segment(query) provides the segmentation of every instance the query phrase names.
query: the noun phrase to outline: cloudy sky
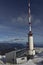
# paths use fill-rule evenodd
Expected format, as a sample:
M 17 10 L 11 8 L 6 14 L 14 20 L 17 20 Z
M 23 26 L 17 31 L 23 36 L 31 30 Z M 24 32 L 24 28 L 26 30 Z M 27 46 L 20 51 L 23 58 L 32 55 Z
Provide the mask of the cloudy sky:
M 27 42 L 28 34 L 29 30 L 28 19 L 28 0 L 0 0 L 0 42 L 6 41 L 10 42 L 8 41 L 15 42 L 15 41 L 18 42 L 19 40 L 19 42 L 23 41 L 21 42 Z M 31 0 L 31 8 L 32 22 L 32 30 L 34 38 L 34 42 L 43 42 L 43 0 Z

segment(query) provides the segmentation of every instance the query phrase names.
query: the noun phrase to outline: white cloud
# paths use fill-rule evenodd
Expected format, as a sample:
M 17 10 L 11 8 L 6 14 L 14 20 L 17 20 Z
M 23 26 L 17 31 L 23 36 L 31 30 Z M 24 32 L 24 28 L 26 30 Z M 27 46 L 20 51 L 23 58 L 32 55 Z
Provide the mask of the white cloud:
M 23 22 L 24 21 L 23 17 L 18 17 L 17 20 L 19 22 Z
M 26 25 L 27 26 L 29 22 L 28 21 L 28 15 L 24 16 L 26 17 L 22 16 L 18 16 L 17 18 L 12 18 L 13 25 L 15 22 L 15 24 L 18 23 L 18 25 Z M 32 15 L 32 25 L 38 25 L 42 22 L 41 21 L 40 19 L 35 17 L 35 16 Z
M 24 26 L 27 26 L 28 24 L 28 17 L 27 16 L 23 17 L 21 16 L 16 17 L 18 18 L 12 18 L 12 24 Z
M 4 39 L 0 39 L 0 42 L 6 42 L 10 43 L 17 42 L 27 42 L 27 37 L 23 37 L 13 36 L 4 36 Z
M 33 15 L 32 16 L 32 21 L 33 25 L 39 25 L 41 23 L 41 19 L 37 18 Z
M 11 27 L 9 26 L 4 25 L 0 25 L 0 31 L 4 31 L 9 30 L 10 32 Z

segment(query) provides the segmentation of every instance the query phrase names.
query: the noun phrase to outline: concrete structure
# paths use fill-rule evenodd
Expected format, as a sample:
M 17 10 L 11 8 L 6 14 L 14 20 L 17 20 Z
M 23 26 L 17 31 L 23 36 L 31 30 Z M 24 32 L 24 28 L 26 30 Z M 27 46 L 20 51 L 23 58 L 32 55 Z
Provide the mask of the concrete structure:
M 33 36 L 31 26 L 31 16 L 30 5 L 30 0 L 29 0 L 28 9 L 29 7 L 28 11 L 29 21 L 29 28 L 28 39 L 28 46 L 27 57 L 28 59 L 35 55 L 35 51 L 33 41 Z
M 16 59 L 17 63 L 17 64 L 21 64 L 27 62 L 27 57 L 21 57 Z
M 25 56 L 26 52 L 26 51 L 25 47 L 24 49 L 16 50 L 6 53 L 6 62 L 11 63 L 15 63 L 13 64 L 18 63 L 25 62 L 27 57 Z
M 11 51 L 13 52 L 6 53 L 6 62 L 10 63 L 14 63 L 12 64 L 16 63 L 16 51 Z

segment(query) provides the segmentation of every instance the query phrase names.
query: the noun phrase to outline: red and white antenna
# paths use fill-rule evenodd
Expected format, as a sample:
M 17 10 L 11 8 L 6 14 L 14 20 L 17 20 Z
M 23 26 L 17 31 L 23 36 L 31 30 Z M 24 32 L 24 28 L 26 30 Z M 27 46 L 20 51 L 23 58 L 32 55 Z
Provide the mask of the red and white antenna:
M 28 7 L 28 15 L 29 25 L 29 29 L 28 38 L 27 49 L 28 49 L 27 54 L 27 59 L 30 58 L 35 55 L 34 43 L 33 45 L 34 42 L 33 41 L 33 36 L 31 28 L 32 28 L 31 25 L 31 15 L 30 4 L 30 0 L 29 0 Z
M 31 31 L 31 15 L 30 4 L 30 0 L 29 1 L 28 6 L 28 10 L 29 22 L 29 31 Z

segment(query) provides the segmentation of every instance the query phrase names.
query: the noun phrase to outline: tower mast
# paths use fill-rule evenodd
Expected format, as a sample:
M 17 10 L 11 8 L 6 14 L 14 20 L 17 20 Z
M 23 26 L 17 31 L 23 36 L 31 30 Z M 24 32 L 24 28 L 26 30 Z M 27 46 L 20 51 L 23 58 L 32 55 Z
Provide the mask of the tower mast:
M 29 0 L 28 7 L 28 11 L 29 23 L 29 31 L 33 31 L 31 29 L 31 15 L 30 4 L 30 0 Z
M 31 58 L 35 55 L 35 51 L 33 41 L 33 37 L 31 24 L 31 15 L 30 4 L 30 0 L 29 0 L 28 7 L 28 16 L 29 28 L 28 39 L 28 46 L 27 55 L 27 59 Z

